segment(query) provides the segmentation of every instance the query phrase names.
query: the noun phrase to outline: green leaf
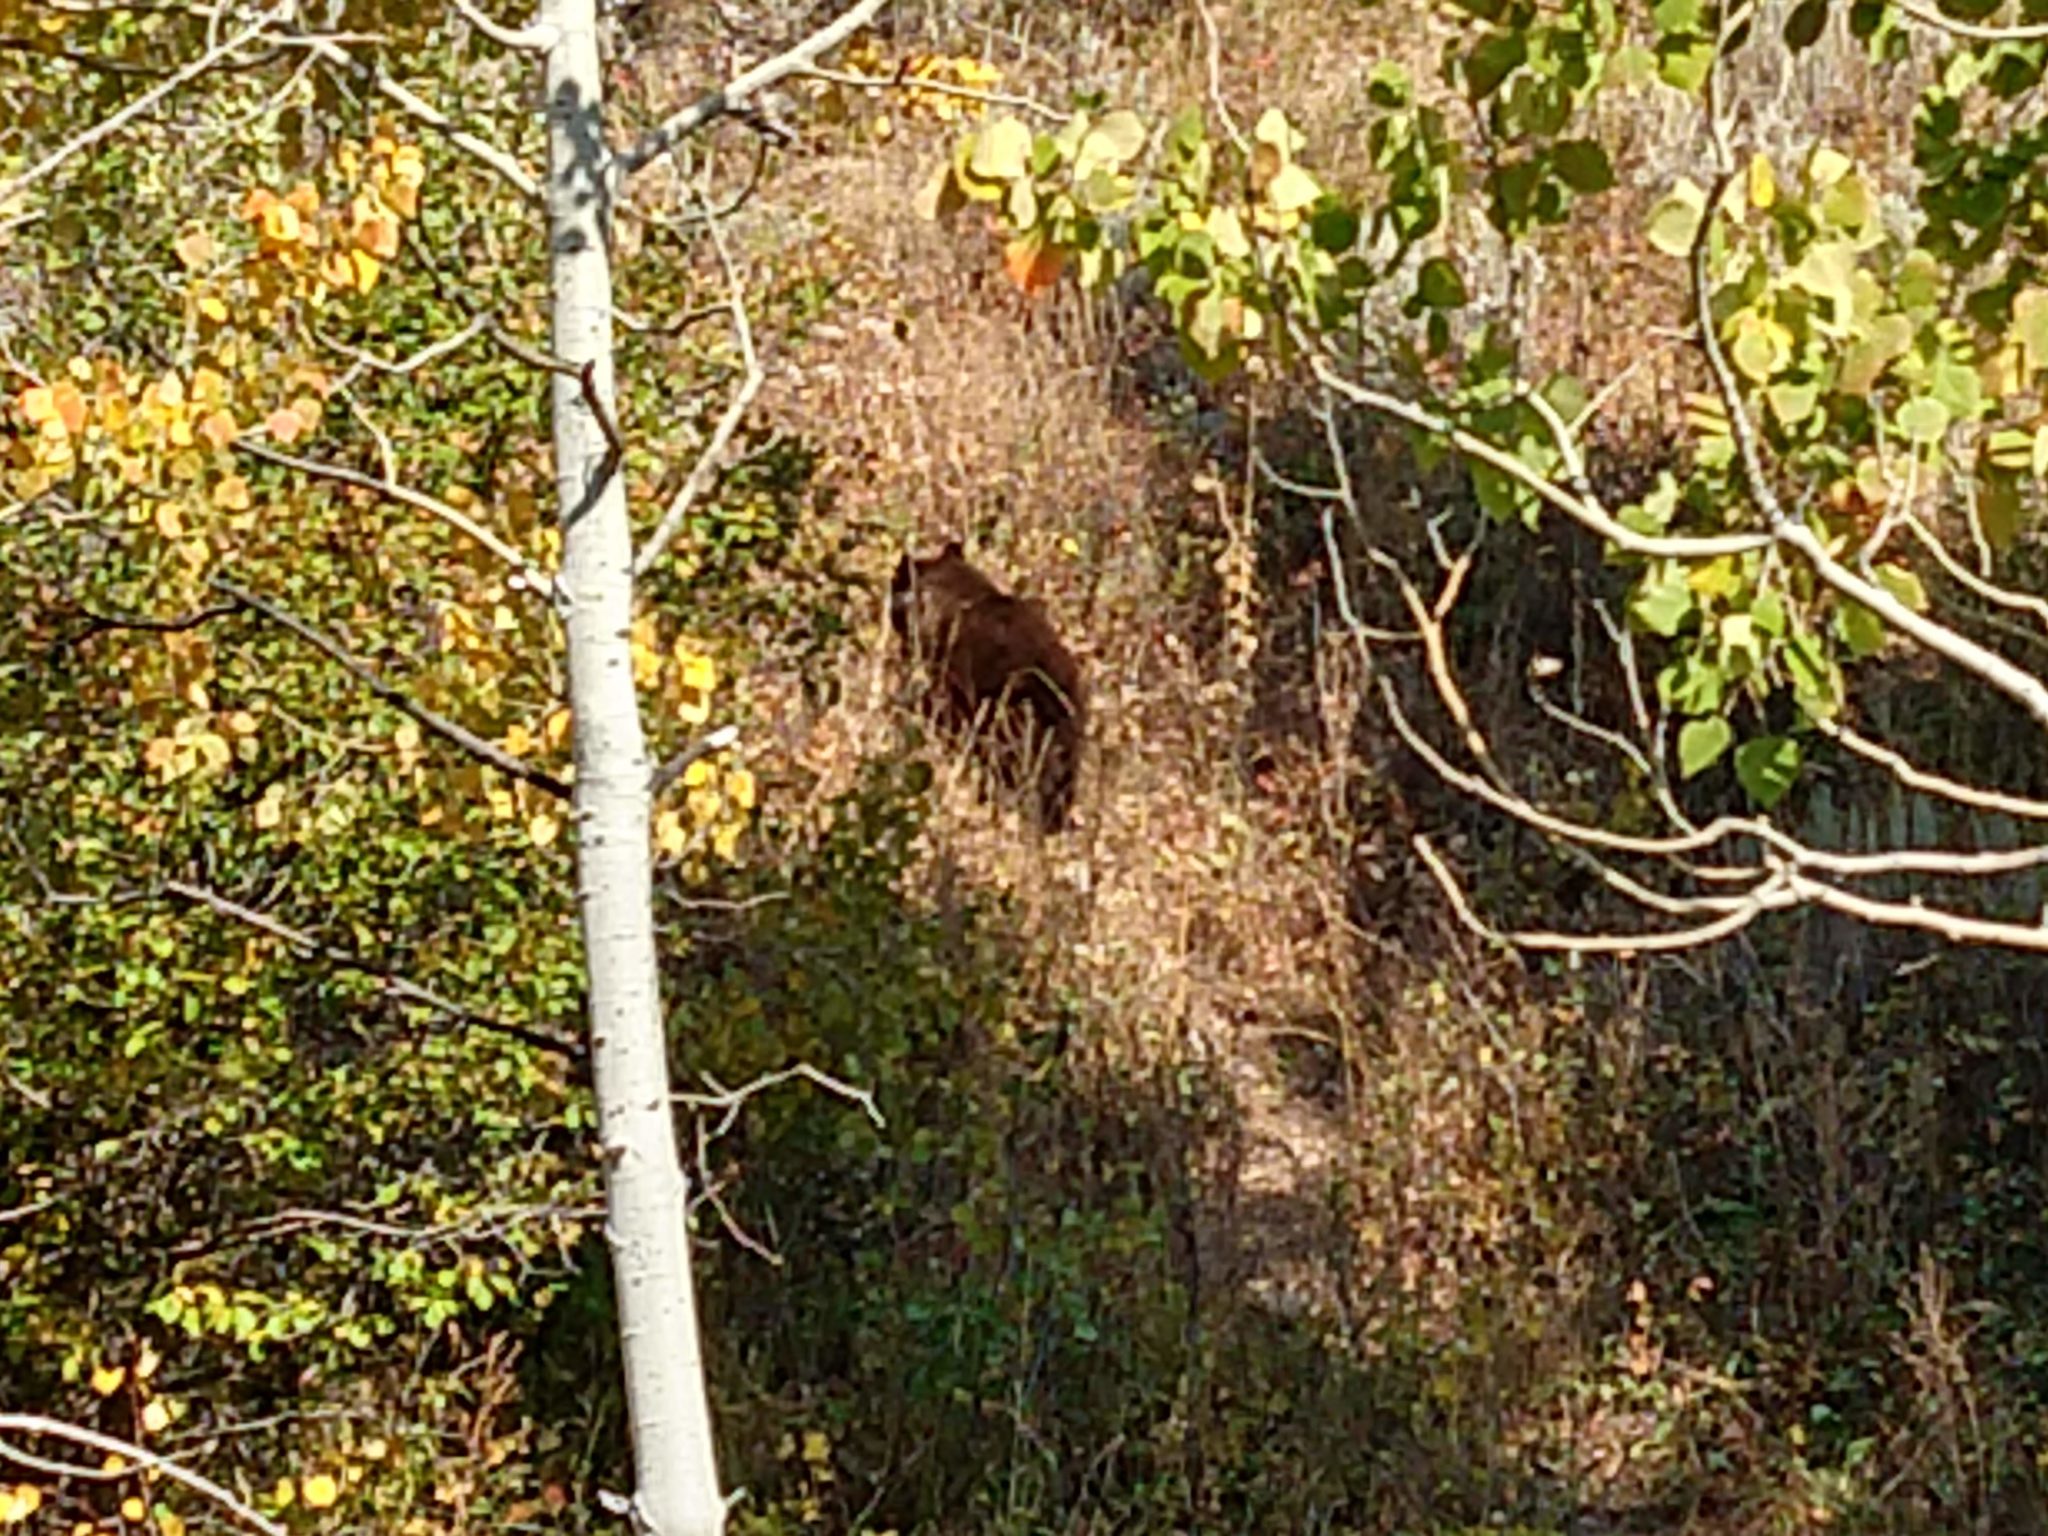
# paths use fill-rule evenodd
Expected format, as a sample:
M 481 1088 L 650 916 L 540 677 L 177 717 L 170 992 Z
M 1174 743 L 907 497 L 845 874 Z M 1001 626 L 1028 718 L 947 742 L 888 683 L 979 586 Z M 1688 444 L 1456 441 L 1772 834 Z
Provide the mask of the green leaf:
M 1783 736 L 1767 736 L 1747 742 L 1735 753 L 1736 774 L 1743 787 L 1753 800 L 1766 810 L 1773 808 L 1795 782 L 1801 765 L 1801 751 L 1796 740 Z
M 1412 99 L 1413 87 L 1407 72 L 1400 65 L 1384 60 L 1374 64 L 1367 77 L 1368 98 L 1372 105 L 1389 110 L 1397 110 L 1407 107 Z
M 1653 208 L 1646 225 L 1646 237 L 1653 248 L 1667 255 L 1680 258 L 1689 257 L 1705 207 L 1705 191 L 1689 179 L 1682 178 L 1669 194 Z
M 1852 600 L 1844 600 L 1836 615 L 1834 627 L 1855 658 L 1864 659 L 1879 652 L 1885 644 L 1887 632 L 1883 623 L 1870 609 Z
M 1782 595 L 1776 591 L 1766 591 L 1757 595 L 1749 610 L 1752 620 L 1759 631 L 1773 638 L 1781 638 L 1786 634 L 1788 617 Z
M 1717 761 L 1732 743 L 1733 731 L 1728 721 L 1719 715 L 1688 721 L 1678 732 L 1677 745 L 1681 779 L 1691 779 Z
M 1023 123 L 1013 118 L 1005 118 L 988 125 L 975 139 L 969 167 L 975 175 L 987 180 L 1007 181 L 1025 174 L 1029 164 L 1032 147 L 1032 133 Z
M 1426 307 L 1440 310 L 1460 308 L 1467 302 L 1467 293 L 1458 269 L 1443 257 L 1434 257 L 1425 262 L 1417 272 L 1417 296 Z
M 2048 366 L 2048 289 L 2030 288 L 2019 293 L 2013 304 L 2013 332 L 2022 349 L 2026 371 L 2030 375 Z
M 1950 410 L 1941 401 L 1930 396 L 1922 396 L 1908 401 L 1897 413 L 1897 425 L 1908 439 L 1924 445 L 1939 442 L 1951 422 Z
M 1818 404 L 1819 392 L 1817 386 L 1810 382 L 1787 382 L 1773 383 L 1765 392 L 1767 402 L 1780 425 L 1789 428 L 1811 418 Z
M 1120 166 L 1134 157 L 1143 149 L 1146 138 L 1144 124 L 1136 113 L 1128 110 L 1120 110 L 1108 114 L 1096 123 L 1083 140 L 1077 159 L 1101 165 Z
M 1873 573 L 1878 583 L 1904 606 L 1916 613 L 1925 613 L 1928 608 L 1928 601 L 1924 586 L 1916 573 L 1904 566 L 1894 563 L 1886 563 L 1876 566 Z
M 1615 177 L 1611 161 L 1604 147 L 1589 138 L 1561 142 L 1552 149 L 1552 165 L 1558 177 L 1575 192 L 1588 195 L 1604 192 L 1614 185 Z
M 1323 201 L 1311 217 L 1309 229 L 1314 246 L 1335 256 L 1349 251 L 1356 245 L 1360 230 L 1360 220 L 1356 211 L 1332 197 Z
M 1824 29 L 1828 13 L 1827 0 L 1801 0 L 1785 23 L 1783 35 L 1788 46 L 1796 52 L 1805 50 L 1818 41 Z
M 1252 137 L 1255 143 L 1268 144 L 1279 150 L 1284 160 L 1299 152 L 1306 142 L 1305 138 L 1289 121 L 1284 112 L 1277 108 L 1269 108 L 1262 114 L 1254 128 Z
M 1264 194 L 1267 202 L 1281 213 L 1297 212 L 1310 206 L 1323 196 L 1323 191 L 1313 176 L 1300 166 L 1290 163 L 1282 166 L 1267 185 Z
M 1232 209 L 1220 206 L 1211 209 L 1205 224 L 1214 242 L 1218 255 L 1229 261 L 1240 261 L 1252 255 L 1252 247 L 1237 213 Z
M 1696 608 L 1696 595 L 1686 581 L 1681 568 L 1666 565 L 1659 580 L 1653 583 L 1646 576 L 1631 599 L 1628 610 L 1648 631 L 1666 638 L 1676 635 L 1680 626 Z

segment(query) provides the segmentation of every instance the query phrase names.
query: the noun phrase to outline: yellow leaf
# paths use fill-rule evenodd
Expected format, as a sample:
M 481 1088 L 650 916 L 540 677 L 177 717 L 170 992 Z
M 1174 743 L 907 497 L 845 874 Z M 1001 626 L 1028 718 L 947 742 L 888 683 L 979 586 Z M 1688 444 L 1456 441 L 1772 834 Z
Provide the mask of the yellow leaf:
M 559 747 L 568 734 L 571 721 L 570 711 L 566 709 L 557 709 L 549 714 L 543 722 L 543 733 L 550 745 Z
M 175 503 L 163 502 L 156 507 L 153 520 L 158 531 L 167 539 L 175 540 L 181 538 L 184 531 L 179 511 Z
M 505 751 L 514 757 L 523 757 L 533 749 L 534 743 L 531 732 L 523 723 L 514 722 L 505 732 L 502 744 Z
M 161 1400 L 154 1400 L 145 1405 L 141 1418 L 142 1427 L 149 1433 L 159 1433 L 170 1423 L 170 1412 Z
M 688 837 L 680 817 L 674 810 L 660 812 L 655 821 L 655 842 L 660 852 L 672 856 L 679 856 L 687 847 Z
M 734 821 L 720 824 L 712 833 L 712 849 L 717 857 L 728 862 L 736 862 L 738 854 L 738 845 L 744 830 L 744 824 Z
M 158 1536 L 185 1536 L 186 1528 L 185 1523 L 181 1517 L 172 1512 L 166 1511 L 157 1518 Z
M 253 714 L 245 710 L 234 710 L 227 715 L 224 722 L 232 733 L 241 736 L 253 735 L 259 729 L 259 723 Z M 137 1371 L 139 1378 L 142 1373 L 138 1365 Z
M 216 507 L 230 511 L 245 511 L 253 504 L 250 489 L 245 479 L 240 474 L 229 474 L 216 484 L 211 500 Z
M 95 1368 L 91 1375 L 89 1383 L 93 1392 L 102 1397 L 109 1396 L 120 1389 L 126 1379 L 126 1371 L 120 1367 L 103 1367 Z
M 302 1479 L 301 1490 L 304 1502 L 309 1508 L 322 1509 L 333 1506 L 339 1492 L 338 1484 L 332 1476 L 322 1473 Z
M 374 1462 L 383 1460 L 389 1452 L 388 1442 L 380 1437 L 373 1437 L 363 1442 L 360 1448 L 360 1455 L 366 1460 Z
M 131 1523 L 141 1523 L 147 1514 L 147 1506 L 140 1497 L 132 1495 L 122 1501 L 120 1512 L 123 1518 Z
M 46 386 L 32 386 L 23 390 L 18 399 L 18 408 L 30 426 L 39 426 L 57 417 L 53 390 Z
M 275 1505 L 281 1508 L 290 1506 L 295 1500 L 296 1492 L 293 1482 L 288 1478 L 280 1478 L 273 1491 L 272 1498 Z
M 225 303 L 217 297 L 209 295 L 199 299 L 198 307 L 202 316 L 214 324 L 226 324 L 229 318 L 229 311 Z
M 361 250 L 349 251 L 351 282 L 347 285 L 362 293 L 369 293 L 374 286 L 381 271 L 381 263 L 376 256 Z
M 830 1459 L 830 1440 L 824 1432 L 812 1430 L 804 1432 L 802 1446 L 802 1460 L 815 1465 L 823 1464 Z
M 515 799 L 511 792 L 501 787 L 495 787 L 487 792 L 486 799 L 494 819 L 504 820 L 512 817 L 516 812 L 517 808 Z
M 145 1344 L 142 1348 L 134 1368 L 135 1378 L 145 1382 L 154 1376 L 161 1363 L 161 1358 L 153 1348 Z
M 213 258 L 214 248 L 210 234 L 203 228 L 188 232 L 175 243 L 174 249 L 182 263 L 189 268 L 201 268 Z
M 317 189 L 311 181 L 300 180 L 287 195 L 284 201 L 304 218 L 312 218 L 318 211 L 321 199 Z
M 701 758 L 690 763 L 685 769 L 682 780 L 685 788 L 696 788 L 708 785 L 712 780 L 714 770 L 709 762 Z
M 288 446 L 294 443 L 309 430 L 309 424 L 291 407 L 279 407 L 266 418 L 265 428 L 269 436 L 279 443 Z
M 546 812 L 535 813 L 528 823 L 528 831 L 535 847 L 546 847 L 552 844 L 559 835 L 561 824 L 558 818 Z
M 710 657 L 699 654 L 686 654 L 680 648 L 680 641 L 677 654 L 681 663 L 680 673 L 682 685 L 687 688 L 708 691 L 715 687 L 717 679 L 716 665 Z
M 273 830 L 282 823 L 284 793 L 282 784 L 274 783 L 267 788 L 254 807 L 253 818 L 258 830 Z
M 0 1488 L 0 1525 L 9 1525 L 26 1521 L 35 1514 L 41 1503 L 41 1491 L 32 1485 L 22 1484 L 10 1489 Z
M 304 231 L 298 210 L 285 202 L 276 202 L 264 209 L 258 222 L 263 240 L 279 246 L 288 246 L 300 243 Z
M 1773 206 L 1776 200 L 1776 189 L 1773 169 L 1769 158 L 1759 152 L 1751 160 L 1748 171 L 1748 194 L 1751 205 L 1756 209 L 1765 210 Z
M 752 773 L 744 768 L 737 768 L 728 773 L 725 780 L 725 795 L 731 803 L 743 810 L 752 808 L 756 802 L 757 785 Z
M 210 414 L 198 425 L 197 434 L 218 450 L 223 450 L 231 445 L 238 433 L 238 428 L 233 416 L 226 409 L 217 409 Z

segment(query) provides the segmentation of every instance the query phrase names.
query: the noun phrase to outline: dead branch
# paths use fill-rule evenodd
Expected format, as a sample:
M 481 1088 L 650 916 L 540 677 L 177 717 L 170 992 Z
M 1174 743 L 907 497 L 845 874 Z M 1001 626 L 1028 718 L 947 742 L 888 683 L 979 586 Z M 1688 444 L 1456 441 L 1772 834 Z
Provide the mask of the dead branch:
M 379 478 L 344 466 L 286 454 L 248 438 L 237 438 L 234 449 L 271 464 L 360 489 L 368 490 L 438 518 L 476 541 L 513 568 L 519 583 L 545 596 L 558 599 L 561 595 L 555 578 L 540 570 L 512 545 L 468 515 L 436 497 L 389 478 Z
M 572 797 L 569 786 L 544 770 L 522 760 L 444 716 L 415 701 L 401 689 L 385 681 L 343 645 L 303 619 L 267 599 L 218 577 L 210 583 L 237 604 L 283 627 L 320 650 L 380 698 L 393 705 L 424 728 L 502 772 L 567 802 Z
M 462 1025 L 514 1039 L 568 1059 L 583 1060 L 587 1053 L 584 1044 L 492 1017 L 454 1001 L 372 959 L 328 943 L 315 936 L 204 887 L 176 879 L 166 879 L 160 889 L 170 894 L 256 929 L 309 956 L 376 981 L 390 997 L 427 1007 Z
M 185 1487 L 216 1505 L 237 1521 L 267 1536 L 289 1536 L 284 1526 L 268 1519 L 221 1485 L 175 1461 L 126 1440 L 41 1415 L 0 1412 L 0 1433 L 57 1439 L 107 1455 L 118 1455 L 127 1463 L 118 1475 L 125 1476 L 154 1472 Z M 80 1466 L 45 1458 L 26 1451 L 8 1441 L 0 1440 L 0 1458 L 51 1476 L 96 1479 L 110 1475 L 105 1468 Z
M 670 116 L 632 147 L 618 156 L 615 165 L 618 176 L 631 176 L 671 152 L 678 144 L 717 119 L 741 111 L 755 95 L 813 64 L 817 58 L 844 42 L 873 21 L 885 5 L 885 0 L 861 0 L 837 19 L 784 52 L 746 70 L 723 86 Z

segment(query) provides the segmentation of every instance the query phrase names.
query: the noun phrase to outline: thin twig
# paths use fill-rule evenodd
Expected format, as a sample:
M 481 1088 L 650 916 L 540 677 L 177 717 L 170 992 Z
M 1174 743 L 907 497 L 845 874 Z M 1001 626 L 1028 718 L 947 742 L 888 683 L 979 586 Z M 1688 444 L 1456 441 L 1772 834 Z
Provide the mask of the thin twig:
M 240 1522 L 267 1536 L 290 1536 L 284 1526 L 265 1517 L 223 1486 L 175 1461 L 126 1440 L 41 1415 L 0 1412 L 0 1433 L 39 1436 L 62 1440 L 100 1453 L 120 1456 L 131 1464 L 123 1471 L 133 1473 L 156 1472 L 206 1498 Z M 8 1442 L 0 1441 L 0 1458 L 56 1476 L 99 1475 L 101 1468 L 80 1468 L 27 1453 Z
M 25 189 L 73 157 L 97 145 L 176 90 L 219 66 L 228 56 L 291 16 L 295 8 L 288 0 L 269 11 L 94 126 L 51 151 L 43 159 L 0 186 L 0 206 L 4 206 Z
M 766 379 L 756 351 L 743 284 L 719 223 L 713 220 L 708 227 L 728 286 L 727 303 L 745 371 L 743 378 L 675 497 L 634 559 L 633 576 L 644 577 L 659 560 L 682 527 L 692 507 L 718 476 L 726 451 Z
M 713 753 L 727 749 L 738 740 L 739 732 L 737 726 L 727 725 L 716 729 L 688 745 L 657 768 L 650 779 L 650 797 L 657 799 L 683 775 L 692 764 Z
M 393 705 L 426 729 L 500 771 L 567 802 L 573 797 L 569 786 L 551 774 L 519 758 L 416 701 L 399 688 L 384 680 L 339 642 L 301 618 L 269 600 L 221 578 L 213 578 L 212 585 L 240 605 L 280 625 L 316 647 L 384 701 Z
M 455 507 L 431 495 L 391 479 L 374 476 L 344 466 L 286 454 L 246 437 L 235 440 L 234 449 L 276 466 L 374 492 L 438 518 L 473 539 L 516 570 L 519 582 L 544 596 L 560 597 L 559 584 L 507 541 Z
M 1070 114 L 1031 97 L 920 77 L 910 72 L 907 58 L 895 73 L 885 76 L 807 66 L 795 72 L 801 77 L 877 93 L 896 91 L 928 92 L 986 105 L 1001 106 L 1029 113 L 1051 122 L 1066 122 Z
M 491 1017 L 447 998 L 376 961 L 331 944 L 204 887 L 174 878 L 162 882 L 163 891 L 260 930 L 301 952 L 377 981 L 390 996 L 428 1007 L 464 1025 L 511 1038 L 573 1060 L 581 1060 L 587 1054 L 583 1043 Z
M 852 37 L 881 13 L 887 0 L 862 0 L 825 27 L 784 52 L 746 70 L 723 86 L 670 116 L 615 161 L 620 176 L 630 176 L 672 151 L 679 143 L 717 119 L 741 110 L 751 97 L 812 65 L 818 57 Z
M 559 29 L 550 24 L 536 23 L 520 28 L 507 27 L 490 18 L 469 0 L 450 0 L 455 9 L 483 35 L 509 49 L 526 52 L 544 52 L 553 47 L 560 37 Z

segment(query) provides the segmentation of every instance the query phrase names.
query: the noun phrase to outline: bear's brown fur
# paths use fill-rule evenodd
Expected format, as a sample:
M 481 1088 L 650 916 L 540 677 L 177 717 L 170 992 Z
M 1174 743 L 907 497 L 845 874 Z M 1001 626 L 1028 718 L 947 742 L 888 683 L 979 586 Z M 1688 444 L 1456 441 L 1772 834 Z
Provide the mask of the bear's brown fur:
M 1034 774 L 1039 825 L 1047 832 L 1063 831 L 1070 817 L 1085 726 L 1086 696 L 1080 668 L 1037 602 L 1005 593 L 967 561 L 956 539 L 930 559 L 902 558 L 891 583 L 891 620 L 898 637 L 931 668 L 931 711 L 941 728 L 956 736 L 972 731 L 986 763 L 998 779 L 1014 790 Z

